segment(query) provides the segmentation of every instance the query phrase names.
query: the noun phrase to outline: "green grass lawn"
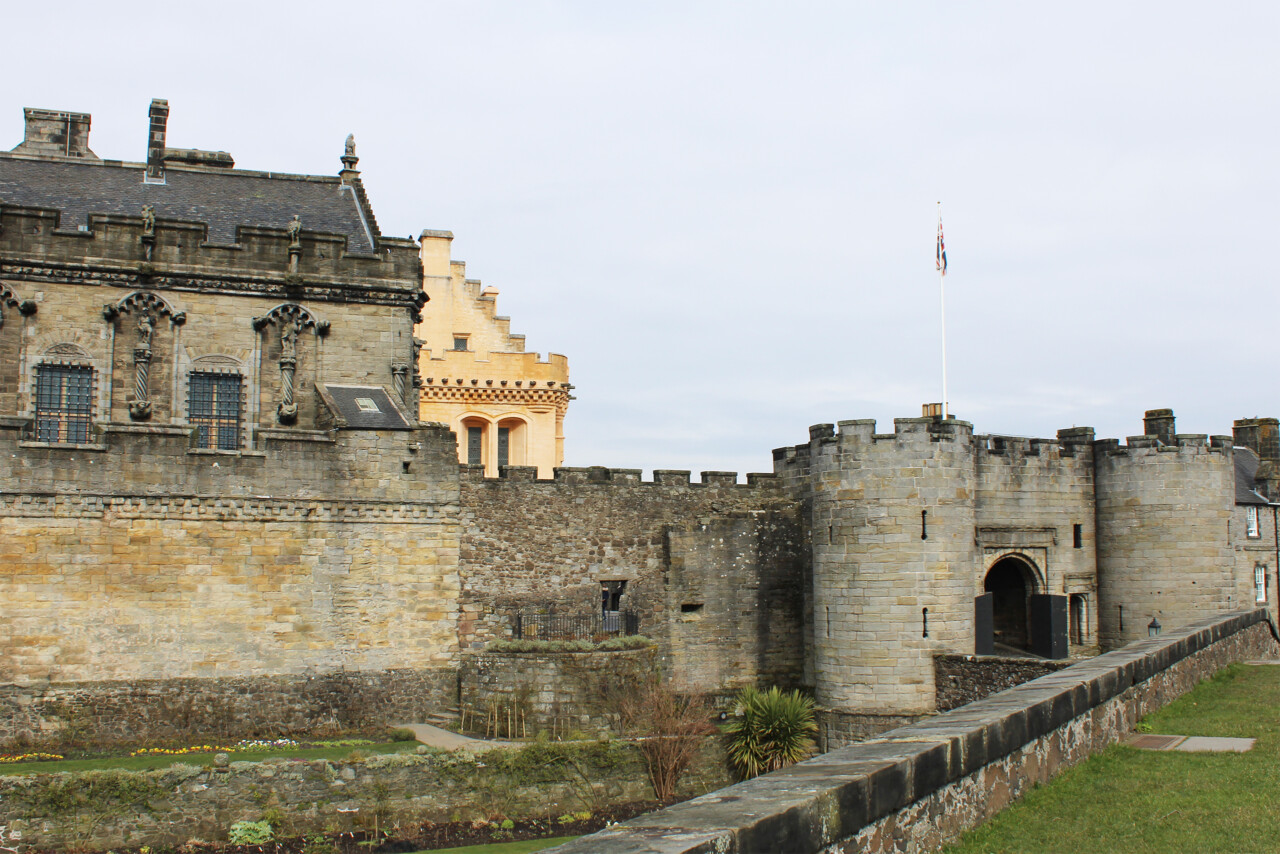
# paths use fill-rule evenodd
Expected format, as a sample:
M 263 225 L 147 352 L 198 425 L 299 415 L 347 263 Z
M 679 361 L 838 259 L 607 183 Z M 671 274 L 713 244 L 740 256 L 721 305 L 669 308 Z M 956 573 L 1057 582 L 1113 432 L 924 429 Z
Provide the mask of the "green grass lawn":
M 1243 755 L 1144 751 L 1118 744 L 1058 776 L 1048 785 L 1040 787 L 944 851 L 948 854 L 994 854 L 998 852 L 1061 852 L 1146 854 L 1150 852 L 1280 852 L 1280 666 L 1233 665 L 1145 720 L 1153 733 L 1258 738 L 1253 750 Z
M 415 854 L 526 854 L 552 847 L 578 837 L 572 836 L 566 836 L 534 840 L 527 840 L 503 843 L 492 843 L 474 846 L 460 847 L 420 852 Z
M 194 753 L 177 756 L 157 755 L 125 756 L 0 764 L 0 775 L 17 775 L 112 769 L 139 770 L 163 769 L 175 764 L 200 765 L 212 765 L 215 753 Z M 356 745 L 275 750 L 249 750 L 228 752 L 232 761 L 259 761 L 276 758 L 301 759 L 343 759 L 357 752 L 364 755 L 410 752 L 416 751 L 418 743 L 414 741 L 401 741 Z

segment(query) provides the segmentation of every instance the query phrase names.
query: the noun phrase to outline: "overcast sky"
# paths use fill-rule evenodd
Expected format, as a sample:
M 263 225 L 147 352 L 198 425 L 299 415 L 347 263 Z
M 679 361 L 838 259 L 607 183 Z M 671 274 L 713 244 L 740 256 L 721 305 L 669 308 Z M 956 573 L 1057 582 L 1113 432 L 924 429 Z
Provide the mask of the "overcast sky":
M 345 135 L 355 133 L 363 177 L 383 233 L 415 237 L 424 228 L 451 230 L 469 275 L 501 290 L 498 305 L 533 351 L 566 353 L 577 395 L 566 421 L 566 465 L 771 471 L 771 448 L 806 441 L 809 424 L 875 417 L 882 432 L 941 396 L 939 297 L 933 247 L 940 200 L 948 245 L 947 324 L 951 410 L 981 432 L 1051 437 L 1059 427 L 1090 425 L 1109 438 L 1140 433 L 1143 409 L 1174 407 L 1180 432 L 1229 433 L 1233 418 L 1280 414 L 1272 350 L 1277 320 L 1279 6 L 1265 3 L 621 3 L 524 1 L 504 3 L 211 3 L 124 7 L 100 3 L 21 4 L 5 11 L 7 84 L 0 92 L 0 148 L 22 141 L 22 106 L 92 112 L 91 146 L 100 157 L 144 160 L 149 99 L 170 100 L 169 145 L 230 151 L 242 168 L 336 175 Z

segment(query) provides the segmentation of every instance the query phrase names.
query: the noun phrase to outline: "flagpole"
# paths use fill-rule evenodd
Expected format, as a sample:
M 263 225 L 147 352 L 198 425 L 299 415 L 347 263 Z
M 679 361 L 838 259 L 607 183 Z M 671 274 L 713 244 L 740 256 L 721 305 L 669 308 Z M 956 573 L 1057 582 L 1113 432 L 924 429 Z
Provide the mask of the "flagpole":
M 942 344 L 942 394 L 943 416 L 944 420 L 948 417 L 949 411 L 947 385 L 946 350 L 945 298 L 945 269 L 940 262 L 938 266 L 939 277 Z M 942 224 L 939 200 L 938 209 L 939 250 L 941 256 Z

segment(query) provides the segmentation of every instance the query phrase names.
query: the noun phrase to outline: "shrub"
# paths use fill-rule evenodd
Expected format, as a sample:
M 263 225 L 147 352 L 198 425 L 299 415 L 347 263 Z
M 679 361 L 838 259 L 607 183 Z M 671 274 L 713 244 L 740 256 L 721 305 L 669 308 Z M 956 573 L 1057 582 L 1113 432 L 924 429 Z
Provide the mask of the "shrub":
M 723 727 L 728 739 L 729 759 L 744 777 L 752 777 L 788 766 L 808 756 L 814 748 L 813 735 L 817 732 L 813 700 L 797 691 L 783 692 L 775 686 L 763 692 L 749 686 L 739 693 L 734 714 Z
M 271 841 L 273 836 L 273 830 L 269 821 L 263 820 L 258 822 L 238 821 L 231 825 L 229 836 L 230 843 L 234 845 L 258 845 L 265 844 Z
M 695 758 L 705 736 L 714 732 L 708 708 L 701 699 L 679 694 L 664 684 L 652 682 L 639 688 L 623 701 L 621 711 L 624 726 L 641 737 L 639 747 L 656 797 L 662 801 L 673 799 L 679 779 Z
M 388 730 L 388 740 L 395 742 L 404 742 L 416 740 L 416 736 L 413 731 L 407 728 L 393 728 Z

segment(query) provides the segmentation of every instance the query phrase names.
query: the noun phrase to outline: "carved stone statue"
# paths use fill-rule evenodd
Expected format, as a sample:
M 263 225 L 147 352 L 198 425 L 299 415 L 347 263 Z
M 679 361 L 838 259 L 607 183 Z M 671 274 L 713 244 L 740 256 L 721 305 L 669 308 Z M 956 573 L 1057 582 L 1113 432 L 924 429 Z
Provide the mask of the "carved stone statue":
M 155 324 L 155 320 L 148 311 L 144 311 L 139 312 L 137 327 L 138 331 L 138 348 L 150 350 Z
M 353 134 L 349 134 L 345 141 L 345 156 L 356 156 L 356 147 Z
M 144 235 L 154 235 L 156 221 L 153 205 L 144 205 L 142 209 L 143 229 Z
M 300 331 L 301 324 L 298 320 L 282 322 L 281 335 L 281 360 L 296 360 L 296 347 L 297 337 Z
M 301 247 L 301 238 L 302 224 L 298 215 L 295 215 L 293 219 L 287 226 L 287 233 L 290 239 L 290 247 Z

